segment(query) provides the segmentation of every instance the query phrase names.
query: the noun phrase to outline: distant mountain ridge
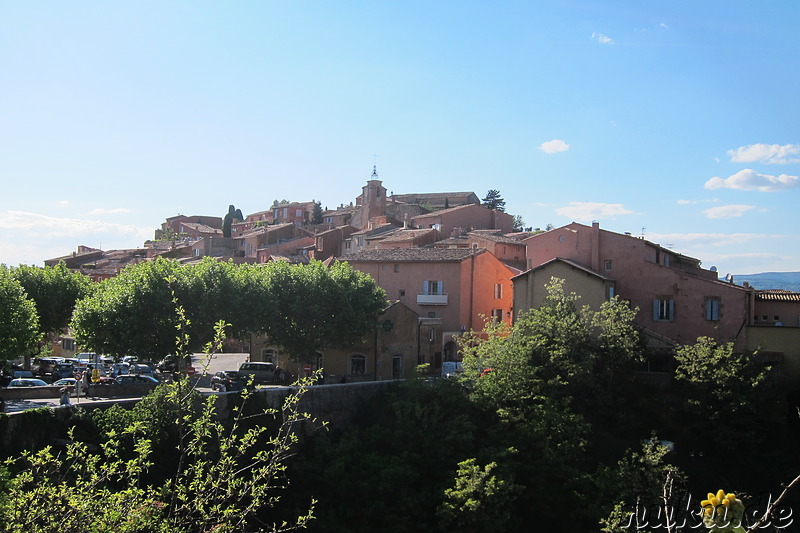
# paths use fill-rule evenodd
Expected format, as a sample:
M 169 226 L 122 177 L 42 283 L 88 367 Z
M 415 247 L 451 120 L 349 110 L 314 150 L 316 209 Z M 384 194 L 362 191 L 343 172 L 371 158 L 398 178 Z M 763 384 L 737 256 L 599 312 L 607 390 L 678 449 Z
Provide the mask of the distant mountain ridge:
M 734 283 L 741 286 L 744 282 L 748 282 L 751 286 L 759 290 L 782 289 L 800 293 L 800 272 L 765 272 L 767 273 L 747 274 L 734 275 Z

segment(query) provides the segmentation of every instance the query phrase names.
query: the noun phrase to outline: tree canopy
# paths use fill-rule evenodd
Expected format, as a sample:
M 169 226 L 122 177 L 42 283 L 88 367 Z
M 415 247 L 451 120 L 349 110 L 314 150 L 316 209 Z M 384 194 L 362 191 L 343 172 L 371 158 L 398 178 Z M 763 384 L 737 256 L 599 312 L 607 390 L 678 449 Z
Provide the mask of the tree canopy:
M 30 299 L 34 301 L 39 319 L 39 331 L 45 341 L 48 334 L 59 332 L 67 327 L 71 318 L 76 302 L 91 292 L 96 285 L 87 277 L 80 273 L 70 271 L 63 261 L 54 266 L 46 266 L 42 268 L 23 265 L 11 269 L 11 274 L 22 286 Z
M 39 320 L 36 310 L 36 304 L 27 295 L 21 284 L 16 280 L 4 265 L 0 265 L 0 366 L 6 361 L 27 354 L 40 337 Z
M 492 189 L 487 192 L 486 197 L 482 199 L 482 205 L 489 209 L 500 211 L 505 211 L 505 200 L 501 196 L 499 190 Z
M 236 209 L 234 205 L 229 205 L 228 211 L 223 219 L 223 226 L 222 228 L 224 237 L 231 237 L 231 225 L 235 222 L 241 222 L 245 219 L 240 209 Z
M 333 346 L 346 346 L 357 342 L 375 324 L 375 318 L 386 305 L 385 294 L 371 278 L 342 263 L 336 263 L 329 269 L 316 260 L 306 265 L 290 265 L 284 262 L 272 262 L 265 265 L 236 265 L 207 258 L 198 264 L 185 266 L 163 259 L 126 267 L 117 277 L 103 282 L 93 294 L 77 303 L 72 327 L 79 343 L 96 351 L 113 355 L 135 355 L 145 359 L 160 358 L 174 351 L 177 324 L 175 309 L 180 304 L 189 320 L 184 327 L 192 342 L 186 349 L 197 350 L 209 339 L 217 322 L 225 322 L 234 336 L 240 337 L 249 333 L 265 333 L 276 344 L 285 348 L 292 357 L 311 358 L 316 351 Z

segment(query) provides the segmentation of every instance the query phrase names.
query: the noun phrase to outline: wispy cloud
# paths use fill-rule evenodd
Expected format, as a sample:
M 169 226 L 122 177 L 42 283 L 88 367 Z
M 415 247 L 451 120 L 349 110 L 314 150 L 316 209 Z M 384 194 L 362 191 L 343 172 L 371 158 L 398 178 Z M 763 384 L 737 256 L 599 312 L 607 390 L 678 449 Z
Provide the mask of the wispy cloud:
M 570 147 L 567 143 L 562 140 L 554 139 L 549 141 L 544 142 L 539 146 L 539 150 L 543 151 L 545 153 L 549 154 L 553 154 L 567 151 Z
M 734 150 L 728 150 L 727 154 L 730 158 L 732 162 L 741 162 L 746 163 L 755 162 L 759 162 L 767 164 L 787 164 L 800 162 L 800 158 L 791 156 L 800 156 L 800 144 L 791 144 L 783 145 L 773 144 L 771 145 L 758 143 L 740 147 Z
M 707 189 L 712 190 L 724 188 L 742 190 L 753 190 L 763 192 L 773 192 L 791 189 L 800 186 L 800 181 L 797 176 L 783 174 L 775 176 L 759 173 L 751 169 L 744 169 L 724 179 L 719 177 L 714 177 L 708 180 L 704 186 Z
M 614 44 L 614 43 L 613 39 L 606 35 L 601 33 L 593 32 L 591 36 L 591 39 L 595 40 L 600 43 L 603 44 Z
M 740 217 L 746 212 L 755 208 L 756 206 L 731 204 L 731 205 L 718 206 L 704 210 L 703 213 L 707 218 L 715 219 Z
M 115 208 L 111 209 L 105 208 L 97 208 L 90 211 L 89 214 L 92 215 L 118 214 L 131 213 L 133 210 L 126 208 Z
M 636 214 L 636 213 L 627 209 L 621 204 L 591 203 L 593 202 L 571 202 L 566 206 L 556 209 L 557 214 L 568 217 L 575 221 L 584 222 L 588 222 L 606 217 L 611 218 L 618 216 Z
M 0 214 L 0 229 L 20 231 L 30 231 L 30 235 L 35 235 L 48 238 L 59 237 L 76 237 L 84 235 L 110 234 L 142 237 L 142 241 L 151 236 L 153 232 L 153 228 L 144 228 L 131 225 L 109 223 L 104 221 L 72 218 L 54 217 L 42 214 L 19 211 L 7 211 Z
M 780 238 L 785 236 L 759 233 L 734 233 L 730 234 L 718 233 L 678 233 L 666 234 L 648 233 L 646 237 L 648 241 L 659 243 L 672 243 L 677 246 L 699 248 L 711 247 L 740 246 L 755 241 L 760 241 L 765 239 Z

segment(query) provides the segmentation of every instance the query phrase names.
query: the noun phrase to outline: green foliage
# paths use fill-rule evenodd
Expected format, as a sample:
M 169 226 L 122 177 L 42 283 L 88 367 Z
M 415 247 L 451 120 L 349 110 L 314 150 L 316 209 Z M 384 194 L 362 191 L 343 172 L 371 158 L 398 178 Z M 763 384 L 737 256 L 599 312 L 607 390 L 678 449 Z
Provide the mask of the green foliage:
M 223 233 L 223 237 L 231 238 L 231 227 L 234 222 L 241 222 L 245 219 L 240 209 L 236 209 L 233 205 L 229 205 L 228 211 L 223 219 L 223 225 L 222 229 Z
M 39 325 L 40 324 L 35 302 L 29 298 L 22 286 L 4 266 L 0 264 L 0 367 L 7 360 L 16 358 L 28 353 L 41 337 Z
M 278 491 L 286 487 L 285 463 L 298 442 L 297 430 L 310 421 L 309 415 L 298 410 L 298 402 L 312 381 L 299 381 L 297 392 L 288 396 L 281 410 L 265 410 L 262 414 L 278 421 L 278 431 L 270 433 L 267 425 L 245 426 L 242 406 L 234 408 L 234 418 L 227 426 L 218 419 L 216 394 L 201 400 L 185 378 L 158 388 L 130 411 L 115 408 L 96 418 L 105 433 L 97 449 L 76 439 L 74 430 L 70 430 L 65 453 L 57 453 L 49 446 L 37 451 L 27 451 L 5 463 L 14 474 L 10 481 L 3 477 L 5 470 L 0 470 L 0 486 L 6 489 L 0 499 L 0 530 L 27 532 L 188 532 L 285 531 L 302 527 L 313 518 L 314 502 L 291 520 L 266 526 L 261 518 L 281 499 Z M 158 455 L 158 440 L 172 443 L 175 449 L 168 461 Z M 224 328 L 220 327 L 210 347 L 221 346 Z M 184 337 L 178 339 L 177 351 L 183 351 Z M 250 393 L 244 391 L 242 401 L 247 402 Z M 176 320 L 184 322 L 185 316 L 179 312 Z
M 675 357 L 678 364 L 675 373 L 676 380 L 683 382 L 698 406 L 708 401 L 725 406 L 723 411 L 736 411 L 747 407 L 758 392 L 760 385 L 764 383 L 767 373 L 763 366 L 757 365 L 752 355 L 733 352 L 733 343 L 721 344 L 708 337 L 700 337 L 694 345 L 679 346 Z M 711 409 L 708 414 L 716 412 Z
M 330 347 L 347 347 L 359 342 L 368 331 L 374 327 L 375 319 L 386 306 L 385 292 L 367 275 L 353 269 L 345 263 L 336 262 L 329 269 L 319 261 L 312 261 L 307 265 L 293 265 L 280 261 L 268 263 L 264 273 L 269 294 L 261 310 L 263 330 L 273 342 L 283 347 L 290 356 L 301 361 L 311 361 L 317 351 Z
M 522 216 L 520 215 L 514 215 L 513 222 L 513 231 L 518 232 L 519 232 L 523 231 L 524 227 L 524 220 Z
M 511 482 L 509 473 L 500 473 L 497 462 L 491 462 L 481 469 L 475 458 L 470 458 L 459 463 L 454 486 L 445 490 L 443 501 L 437 512 L 445 528 L 465 532 L 504 532 L 514 510 L 512 504 L 521 487 Z
M 39 318 L 39 324 L 40 332 L 43 336 L 63 330 L 67 327 L 71 318 L 76 302 L 90 293 L 96 285 L 86 276 L 69 270 L 63 260 L 55 266 L 46 266 L 42 268 L 22 265 L 11 270 L 11 274 L 24 288 L 29 298 L 34 301 Z
M 668 495 L 668 505 L 674 508 L 686 503 L 678 500 L 678 495 L 683 496 L 682 489 L 686 482 L 685 475 L 676 467 L 664 461 L 669 451 L 654 434 L 648 440 L 644 441 L 640 452 L 627 451 L 625 455 L 614 468 L 603 467 L 598 472 L 596 477 L 597 489 L 603 493 L 599 499 L 612 509 L 601 521 L 602 531 L 606 533 L 613 533 L 636 530 L 641 531 L 646 526 L 636 521 L 642 518 L 642 509 L 648 509 L 651 513 L 654 508 L 664 505 L 663 498 Z M 616 502 L 613 507 L 608 502 Z M 650 519 L 656 518 L 651 514 Z
M 505 200 L 501 196 L 499 190 L 492 189 L 487 192 L 486 197 L 482 201 L 483 206 L 489 209 L 500 211 L 505 211 Z
M 309 359 L 316 351 L 332 346 L 349 346 L 359 341 L 374 325 L 375 318 L 386 306 L 385 294 L 370 277 L 355 270 L 343 263 L 337 263 L 328 268 L 316 260 L 307 265 L 290 265 L 284 262 L 272 262 L 266 265 L 237 265 L 206 258 L 196 265 L 185 266 L 163 259 L 127 267 L 116 277 L 102 283 L 94 293 L 78 302 L 73 319 L 73 330 L 79 343 L 96 351 L 113 355 L 135 355 L 143 359 L 155 359 L 174 352 L 178 323 L 176 309 L 180 305 L 187 317 L 180 329 L 192 342 L 186 346 L 187 352 L 197 350 L 209 340 L 216 324 L 222 320 L 236 337 L 258 332 L 267 333 L 273 341 L 298 358 Z
M 174 350 L 177 324 L 176 309 L 173 300 L 174 281 L 180 268 L 177 263 L 162 258 L 129 266 L 122 270 L 118 276 L 102 282 L 92 294 L 77 302 L 72 322 L 72 328 L 77 342 L 87 349 L 115 356 L 132 355 L 144 360 L 148 360 L 165 356 Z
M 314 202 L 314 207 L 313 207 L 311 223 L 314 224 L 322 224 L 323 220 L 323 211 L 321 206 L 321 202 L 316 201 L 318 202 Z

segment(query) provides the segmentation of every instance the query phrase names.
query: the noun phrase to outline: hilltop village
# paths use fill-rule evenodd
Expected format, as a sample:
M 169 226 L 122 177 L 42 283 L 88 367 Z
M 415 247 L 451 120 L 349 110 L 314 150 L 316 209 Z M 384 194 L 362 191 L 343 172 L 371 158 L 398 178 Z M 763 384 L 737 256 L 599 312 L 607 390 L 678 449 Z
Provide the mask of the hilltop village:
M 62 262 L 98 281 L 115 276 L 125 266 L 163 256 L 188 265 L 207 257 L 239 263 L 346 261 L 355 269 L 370 275 L 387 294 L 388 302 L 373 335 L 359 346 L 319 354 L 313 366 L 323 370 L 326 383 L 407 378 L 419 363 L 438 374 L 447 362 L 459 361 L 458 338 L 468 331 L 482 332 L 487 321 L 512 323 L 518 315 L 543 304 L 546 285 L 553 277 L 563 279 L 565 290 L 580 295 L 580 303 L 595 309 L 615 295 L 637 309 L 636 322 L 646 341 L 646 362 L 640 370 L 652 377 L 669 376 L 675 348 L 704 336 L 732 345 L 737 352 L 753 352 L 766 364 L 777 364 L 782 381 L 800 378 L 800 293 L 776 290 L 759 290 L 718 277 L 716 270 L 701 268 L 701 261 L 627 233 L 621 234 L 602 229 L 597 221 L 589 225 L 574 223 L 545 230 L 519 228 L 514 216 L 504 212 L 502 203 L 482 202 L 474 192 L 399 194 L 387 192 L 375 169 L 354 202 L 325 210 L 319 202 L 275 202 L 268 209 L 245 215 L 232 206 L 225 217 L 198 215 L 169 217 L 142 248 L 106 251 L 80 246 L 73 254 L 44 261 L 47 266 Z M 285 368 L 293 366 L 267 338 L 253 338 L 244 343 L 252 361 L 271 361 Z M 65 335 L 58 350 L 66 357 L 76 350 L 75 342 Z

